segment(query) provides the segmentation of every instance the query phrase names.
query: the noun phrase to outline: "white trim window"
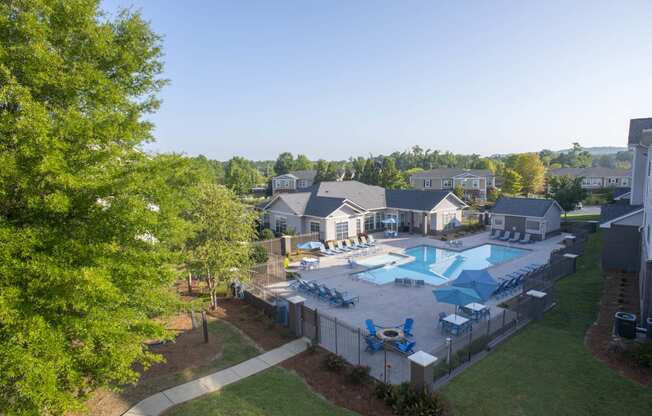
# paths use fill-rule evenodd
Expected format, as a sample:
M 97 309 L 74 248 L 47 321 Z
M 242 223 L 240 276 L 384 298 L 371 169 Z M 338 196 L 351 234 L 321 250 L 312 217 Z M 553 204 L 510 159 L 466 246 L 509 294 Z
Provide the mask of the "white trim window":
M 340 240 L 347 239 L 349 235 L 348 230 L 348 221 L 343 221 L 345 222 L 338 222 L 335 224 L 336 238 L 338 240 Z
M 432 186 L 432 179 L 424 179 L 424 188 L 431 188 Z
M 310 232 L 313 233 L 320 233 L 320 223 L 311 221 L 310 224 Z
M 443 179 L 442 182 L 442 188 L 445 189 L 449 189 L 453 187 L 453 180 L 451 179 Z
M 364 227 L 366 231 L 371 231 L 375 229 L 375 227 L 374 214 L 369 214 L 365 216 L 364 221 Z
M 283 217 L 276 217 L 275 222 L 275 229 L 276 233 L 283 234 L 287 231 L 287 218 Z
M 480 179 L 474 179 L 472 183 L 473 188 L 479 188 L 480 181 L 478 180 Z
M 492 228 L 502 230 L 504 229 L 505 221 L 504 216 L 492 216 Z
M 360 235 L 362 232 L 362 219 L 360 218 L 356 218 L 356 235 Z

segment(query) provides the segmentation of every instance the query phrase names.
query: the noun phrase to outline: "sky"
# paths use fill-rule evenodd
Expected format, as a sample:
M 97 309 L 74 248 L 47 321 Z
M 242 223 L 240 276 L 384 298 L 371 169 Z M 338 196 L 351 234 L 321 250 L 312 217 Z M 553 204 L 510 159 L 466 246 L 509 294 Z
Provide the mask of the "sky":
M 162 108 L 149 118 L 155 123 L 156 142 L 148 145 L 151 151 L 184 153 L 225 160 L 237 155 L 257 160 L 274 159 L 281 151 L 306 154 L 309 158 L 338 160 L 405 150 L 415 145 L 438 150 L 481 155 L 569 148 L 574 140 L 585 146 L 625 146 L 629 118 L 652 116 L 652 1 L 451 1 L 286 1 L 102 0 L 102 8 L 111 15 L 123 7 L 139 10 L 155 31 L 163 36 L 165 76 L 171 83 L 161 92 Z

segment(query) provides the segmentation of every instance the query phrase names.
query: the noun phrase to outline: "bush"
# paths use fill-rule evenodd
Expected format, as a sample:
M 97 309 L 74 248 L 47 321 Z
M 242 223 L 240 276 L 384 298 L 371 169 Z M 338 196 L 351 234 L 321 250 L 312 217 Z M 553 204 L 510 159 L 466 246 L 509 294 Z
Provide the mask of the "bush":
M 626 358 L 630 360 L 633 364 L 640 368 L 652 368 L 652 343 L 648 342 L 644 343 L 637 344 L 629 350 L 624 352 Z
M 407 416 L 440 416 L 445 414 L 446 407 L 442 399 L 436 393 L 431 393 L 426 390 L 419 391 L 414 389 L 408 383 L 404 383 L 397 387 L 385 384 L 378 384 L 375 390 L 376 396 L 384 401 L 386 405 L 390 406 L 395 414 Z
M 264 228 L 260 233 L 260 239 L 263 240 L 275 239 L 275 234 L 271 229 L 267 228 Z
M 357 365 L 350 369 L 348 376 L 349 381 L 353 384 L 361 384 L 367 380 L 369 376 L 370 371 L 370 367 L 366 366 Z
M 325 357 L 324 362 L 324 367 L 329 371 L 336 372 L 340 372 L 345 367 L 345 363 L 344 359 L 337 355 L 332 353 L 330 353 Z
M 257 244 L 252 245 L 251 258 L 254 264 L 261 264 L 266 263 L 268 259 L 268 255 L 267 251 L 264 246 Z

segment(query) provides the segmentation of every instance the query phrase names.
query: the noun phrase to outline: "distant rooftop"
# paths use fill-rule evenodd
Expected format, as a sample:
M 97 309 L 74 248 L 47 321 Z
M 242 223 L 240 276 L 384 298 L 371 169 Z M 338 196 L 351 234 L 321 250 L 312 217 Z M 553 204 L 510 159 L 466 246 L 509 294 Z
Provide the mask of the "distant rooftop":
M 458 176 L 467 173 L 480 177 L 495 176 L 490 170 L 484 169 L 470 169 L 448 168 L 436 168 L 425 171 L 413 174 L 412 177 L 417 178 L 422 178 L 439 177 L 446 178 Z
M 601 167 L 593 167 L 589 168 L 563 168 L 551 169 L 546 173 L 550 176 L 567 176 L 565 175 L 576 177 L 618 177 L 631 176 L 631 170 L 627 169 L 617 169 Z
M 495 214 L 499 214 L 519 216 L 540 217 L 544 217 L 550 206 L 556 203 L 554 199 L 523 198 L 511 197 L 500 197 L 492 209 L 491 212 Z

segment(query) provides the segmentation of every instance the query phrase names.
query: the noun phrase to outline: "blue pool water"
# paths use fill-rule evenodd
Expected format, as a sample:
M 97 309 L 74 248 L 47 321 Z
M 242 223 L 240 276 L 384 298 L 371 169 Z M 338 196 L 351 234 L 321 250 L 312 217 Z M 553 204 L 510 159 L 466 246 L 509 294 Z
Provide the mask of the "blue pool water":
M 399 265 L 388 265 L 371 269 L 356 274 L 357 277 L 374 283 L 381 284 L 393 282 L 395 278 L 405 278 L 422 279 L 433 285 L 439 285 L 458 277 L 463 270 L 480 270 L 509 261 L 524 254 L 527 250 L 491 244 L 487 244 L 459 252 L 424 245 L 415 247 L 405 250 L 405 254 L 415 257 L 414 261 Z M 371 258 L 369 264 L 375 263 Z

